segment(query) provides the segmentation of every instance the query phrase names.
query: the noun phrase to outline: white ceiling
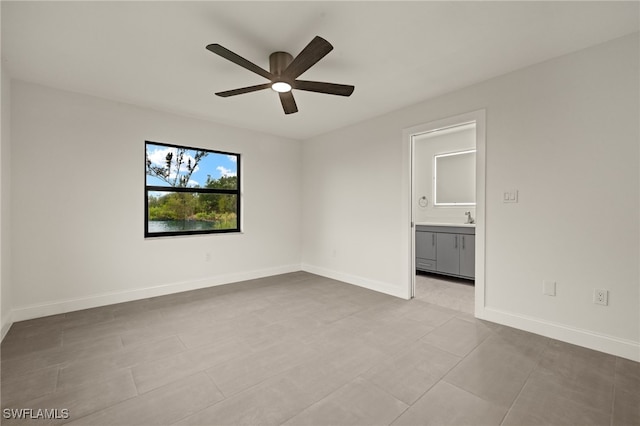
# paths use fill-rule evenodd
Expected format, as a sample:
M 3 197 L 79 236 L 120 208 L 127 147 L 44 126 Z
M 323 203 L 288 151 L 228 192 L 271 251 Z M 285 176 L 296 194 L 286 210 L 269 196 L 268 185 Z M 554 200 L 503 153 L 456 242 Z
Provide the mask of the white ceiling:
M 14 78 L 101 97 L 297 139 L 303 139 L 368 119 L 526 66 L 628 34 L 639 30 L 639 2 L 338 2 L 124 2 L 2 2 L 2 67 Z M 335 49 L 300 78 L 356 85 L 351 98 L 295 91 L 299 112 L 285 117 L 276 94 L 270 89 L 229 98 L 216 97 L 215 92 L 267 82 L 263 78 L 205 50 L 206 44 L 219 43 L 267 70 L 269 54 L 280 49 L 295 55 L 317 34 L 331 42 Z

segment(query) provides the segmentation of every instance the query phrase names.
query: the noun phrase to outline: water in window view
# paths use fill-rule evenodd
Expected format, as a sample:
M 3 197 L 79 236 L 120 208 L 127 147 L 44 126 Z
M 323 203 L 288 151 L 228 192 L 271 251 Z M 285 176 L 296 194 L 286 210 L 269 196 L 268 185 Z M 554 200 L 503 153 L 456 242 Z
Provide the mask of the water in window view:
M 194 231 L 218 229 L 215 222 L 208 221 L 186 220 L 188 221 L 178 220 L 150 220 L 148 223 L 149 233 L 172 232 Z

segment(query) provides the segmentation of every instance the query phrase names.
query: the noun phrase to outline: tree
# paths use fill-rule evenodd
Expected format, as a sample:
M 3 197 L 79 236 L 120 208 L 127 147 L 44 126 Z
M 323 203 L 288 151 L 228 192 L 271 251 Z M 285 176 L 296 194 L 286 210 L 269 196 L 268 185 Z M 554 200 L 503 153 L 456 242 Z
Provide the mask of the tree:
M 187 152 L 187 148 L 175 148 L 175 156 L 173 151 L 168 151 L 165 158 L 165 163 L 161 166 L 155 164 L 150 160 L 146 152 L 146 175 L 153 176 L 159 178 L 173 187 L 187 187 L 190 180 L 191 176 L 196 169 L 201 159 L 208 155 L 208 151 L 194 150 L 195 153 L 193 157 L 189 155 L 185 155 Z
M 217 189 L 237 189 L 237 176 L 222 176 L 218 179 L 213 179 L 208 174 L 207 179 L 205 186 L 206 188 Z
M 159 165 L 151 161 L 148 151 L 146 155 L 146 174 L 160 179 L 175 188 L 188 188 L 192 174 L 197 170 L 199 162 L 209 153 L 205 151 L 176 147 L 168 150 L 163 164 Z M 198 194 L 182 193 L 169 193 L 159 197 L 149 196 L 149 220 L 181 220 L 185 222 L 198 211 Z
M 236 195 L 228 194 L 221 194 L 201 193 L 199 199 L 202 206 L 202 210 L 207 213 L 211 212 L 224 213 L 236 213 Z M 223 176 L 218 179 L 214 179 L 208 176 L 204 187 L 211 189 L 237 189 L 237 176 Z

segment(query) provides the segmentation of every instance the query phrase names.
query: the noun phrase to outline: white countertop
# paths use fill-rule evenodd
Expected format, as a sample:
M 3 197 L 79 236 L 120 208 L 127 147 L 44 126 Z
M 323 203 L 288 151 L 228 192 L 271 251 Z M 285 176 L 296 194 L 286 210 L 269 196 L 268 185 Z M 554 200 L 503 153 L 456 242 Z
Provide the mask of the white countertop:
M 415 224 L 416 226 L 420 225 L 425 226 L 437 226 L 458 227 L 471 227 L 475 228 L 476 224 L 475 223 L 471 224 L 463 223 L 453 223 L 433 222 L 416 222 Z

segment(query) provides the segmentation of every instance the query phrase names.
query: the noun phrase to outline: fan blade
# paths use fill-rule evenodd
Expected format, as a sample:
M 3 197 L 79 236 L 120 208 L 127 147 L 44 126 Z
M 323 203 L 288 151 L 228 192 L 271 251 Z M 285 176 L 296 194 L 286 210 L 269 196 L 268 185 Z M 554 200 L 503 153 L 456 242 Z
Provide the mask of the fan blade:
M 242 67 L 266 78 L 271 80 L 275 77 L 271 73 L 240 56 L 218 44 L 211 44 L 206 46 L 206 49 L 238 65 Z
M 294 59 L 283 72 L 284 77 L 291 80 L 295 79 L 306 71 L 330 52 L 334 48 L 331 44 L 323 38 L 316 36 Z
M 279 93 L 279 95 L 285 114 L 290 114 L 295 113 L 298 111 L 296 103 L 292 93 L 290 92 L 283 92 Z
M 246 93 L 248 93 L 269 88 L 271 87 L 272 83 L 263 84 L 236 89 L 227 91 L 220 92 L 214 93 L 217 95 L 223 97 L 228 97 Z
M 355 87 L 351 85 L 347 85 L 312 81 L 296 80 L 293 83 L 293 88 L 308 91 L 321 93 L 335 95 L 344 96 L 348 97 L 354 92 Z

